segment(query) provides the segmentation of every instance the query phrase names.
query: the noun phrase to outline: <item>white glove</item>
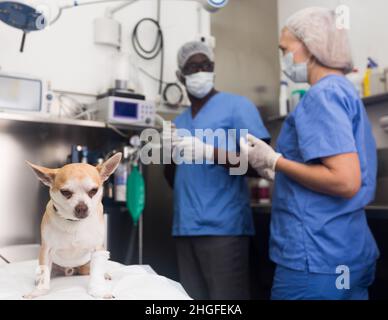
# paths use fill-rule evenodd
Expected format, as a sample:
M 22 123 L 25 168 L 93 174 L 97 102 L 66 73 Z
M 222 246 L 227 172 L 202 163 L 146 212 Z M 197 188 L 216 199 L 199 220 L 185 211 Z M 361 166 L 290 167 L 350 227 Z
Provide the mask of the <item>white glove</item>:
M 247 136 L 247 141 L 243 138 L 240 139 L 240 147 L 241 153 L 248 154 L 248 160 L 252 167 L 260 173 L 264 174 L 271 175 L 270 171 L 268 169 L 275 171 L 276 164 L 278 160 L 281 156 L 281 154 L 275 152 L 272 147 L 263 141 L 249 134 Z M 264 171 L 267 170 L 268 172 Z
M 258 172 L 259 176 L 269 181 L 274 181 L 275 179 L 276 174 L 274 170 L 270 169 L 265 169 L 263 170 L 259 170 Z
M 183 137 L 181 141 L 175 145 L 173 152 L 173 159 L 182 159 L 184 163 L 191 164 L 195 163 L 198 164 L 202 164 L 205 162 L 214 162 L 214 148 L 212 145 L 206 144 L 196 137 L 190 136 L 192 137 Z

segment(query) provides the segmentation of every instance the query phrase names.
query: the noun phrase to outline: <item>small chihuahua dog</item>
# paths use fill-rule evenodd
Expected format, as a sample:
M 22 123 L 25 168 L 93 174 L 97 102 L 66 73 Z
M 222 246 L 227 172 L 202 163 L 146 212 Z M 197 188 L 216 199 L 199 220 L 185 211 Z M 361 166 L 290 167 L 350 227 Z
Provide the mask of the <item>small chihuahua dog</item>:
M 30 299 L 49 293 L 51 274 L 59 272 L 67 276 L 72 275 L 90 275 L 88 293 L 95 298 L 109 299 L 113 297 L 106 287 L 106 280 L 110 278 L 105 272 L 105 263 L 109 258 L 109 254 L 104 247 L 105 229 L 102 200 L 103 192 L 103 184 L 117 168 L 122 158 L 122 153 L 117 153 L 105 162 L 95 167 L 88 164 L 70 164 L 58 169 L 50 169 L 38 166 L 27 162 L 42 183 L 50 188 L 50 200 L 47 205 L 41 224 L 41 237 L 42 241 L 39 256 L 39 265 L 36 276 L 35 287 L 32 292 L 23 297 Z

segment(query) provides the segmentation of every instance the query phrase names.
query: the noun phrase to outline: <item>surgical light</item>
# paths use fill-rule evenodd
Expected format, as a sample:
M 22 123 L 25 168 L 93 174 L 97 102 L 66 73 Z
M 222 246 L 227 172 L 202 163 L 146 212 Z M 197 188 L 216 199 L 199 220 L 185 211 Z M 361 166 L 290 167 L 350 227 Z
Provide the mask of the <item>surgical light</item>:
M 37 11 L 36 8 L 26 3 L 18 1 L 0 1 L 0 20 L 9 25 L 15 28 L 21 29 L 26 32 L 31 31 L 35 31 L 44 28 L 46 21 L 45 17 L 42 13 Z
M 27 32 L 42 30 L 47 26 L 56 22 L 60 17 L 64 9 L 68 9 L 80 6 L 89 5 L 112 2 L 123 2 L 123 5 L 118 7 L 121 8 L 130 5 L 141 0 L 58 0 L 55 4 L 57 7 L 57 14 L 54 18 L 47 16 L 43 9 L 45 4 L 44 1 L 32 0 L 0 0 L 0 20 L 12 27 L 19 29 L 23 31 L 23 36 L 20 51 L 23 52 Z M 183 1 L 195 1 L 201 4 L 204 9 L 210 12 L 214 12 L 225 6 L 228 0 L 180 0 Z M 126 5 L 125 2 L 129 2 Z
M 32 0 L 0 0 L 0 20 L 11 26 L 22 30 L 26 32 L 31 31 L 43 30 L 48 24 L 51 24 L 57 20 L 58 16 L 52 21 L 46 21 L 50 17 L 46 17 L 39 9 L 41 2 Z M 123 2 L 125 7 L 125 2 L 129 2 L 128 5 L 141 0 L 58 0 L 56 4 L 59 11 L 80 6 L 89 5 L 112 2 Z M 228 0 L 180 0 L 183 1 L 195 1 L 201 4 L 206 11 L 214 12 L 225 6 Z

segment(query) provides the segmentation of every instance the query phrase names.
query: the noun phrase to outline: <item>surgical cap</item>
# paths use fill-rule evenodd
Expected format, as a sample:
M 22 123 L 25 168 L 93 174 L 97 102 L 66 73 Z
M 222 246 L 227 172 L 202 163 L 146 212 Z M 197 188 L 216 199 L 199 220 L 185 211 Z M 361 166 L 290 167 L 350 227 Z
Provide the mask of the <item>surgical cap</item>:
M 351 72 L 354 66 L 351 51 L 347 30 L 343 27 L 337 26 L 337 17 L 334 11 L 326 8 L 312 7 L 300 11 L 291 16 L 286 23 L 286 28 L 292 33 L 301 41 L 302 41 L 313 56 L 323 65 L 327 67 L 342 70 L 346 73 Z
M 182 46 L 178 53 L 178 66 L 180 70 L 182 70 L 187 62 L 190 58 L 191 57 L 196 54 L 203 54 L 208 57 L 210 61 L 214 62 L 214 53 L 212 49 L 206 44 L 204 42 L 198 41 L 193 41 L 187 43 Z

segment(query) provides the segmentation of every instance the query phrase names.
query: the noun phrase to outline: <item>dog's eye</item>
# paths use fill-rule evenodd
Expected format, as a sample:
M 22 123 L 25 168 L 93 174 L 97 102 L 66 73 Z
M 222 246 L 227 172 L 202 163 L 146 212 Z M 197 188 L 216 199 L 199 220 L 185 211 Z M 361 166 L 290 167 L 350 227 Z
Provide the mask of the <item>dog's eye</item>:
M 70 199 L 72 197 L 73 193 L 71 191 L 63 189 L 64 190 L 60 190 L 61 193 L 65 198 Z
M 95 188 L 91 189 L 88 193 L 89 197 L 91 198 L 95 196 L 98 191 L 98 188 Z

